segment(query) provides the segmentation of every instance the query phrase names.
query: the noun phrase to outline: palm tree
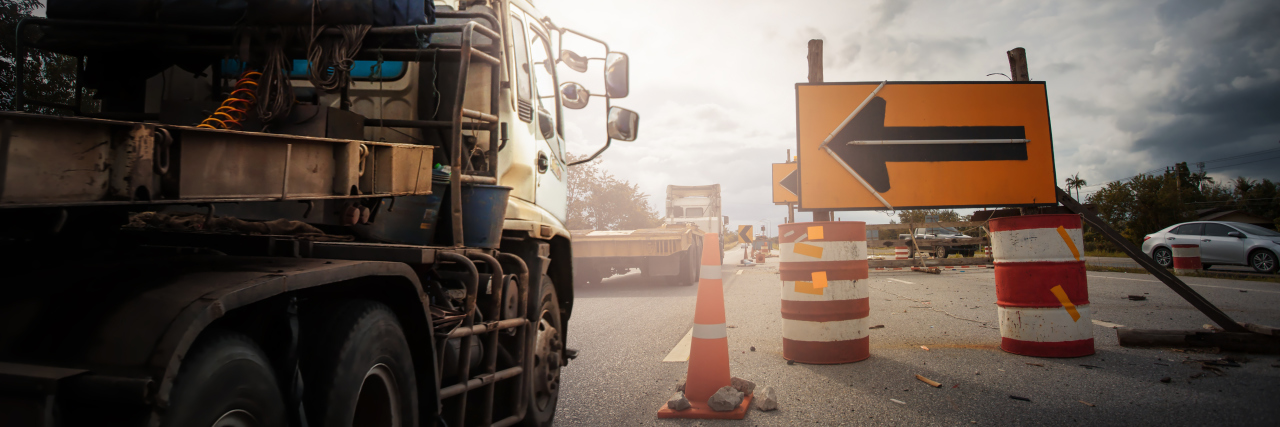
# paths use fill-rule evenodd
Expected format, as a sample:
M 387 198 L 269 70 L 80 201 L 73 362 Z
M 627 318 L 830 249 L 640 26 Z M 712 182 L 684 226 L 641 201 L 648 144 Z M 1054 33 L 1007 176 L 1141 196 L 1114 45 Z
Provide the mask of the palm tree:
M 1079 178 L 1078 173 L 1076 173 L 1065 180 L 1069 191 L 1071 189 L 1076 189 L 1076 199 L 1079 200 L 1080 194 L 1080 189 L 1088 184 L 1085 180 Z

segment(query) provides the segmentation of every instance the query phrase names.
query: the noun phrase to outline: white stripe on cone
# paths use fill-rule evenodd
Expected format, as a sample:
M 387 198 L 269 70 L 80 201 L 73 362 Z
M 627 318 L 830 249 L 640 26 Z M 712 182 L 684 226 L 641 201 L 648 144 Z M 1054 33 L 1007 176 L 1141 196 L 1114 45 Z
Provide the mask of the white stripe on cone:
M 1056 228 L 1038 228 L 1031 229 L 991 232 L 991 239 L 992 253 L 996 263 L 1037 262 L 1053 262 L 1078 261 L 1070 248 L 1063 239 Z M 1081 229 L 1066 229 L 1067 233 L 1071 238 L 1078 250 L 1082 250 L 1083 244 Z
M 828 282 L 828 287 L 824 288 L 822 295 L 809 294 L 795 291 L 796 282 L 792 281 L 786 281 L 782 282 L 781 300 L 794 301 L 820 301 L 843 300 L 859 299 L 868 297 L 868 292 L 865 284 L 861 284 L 854 280 L 832 280 Z
M 866 328 L 867 318 L 827 322 L 816 322 L 786 319 L 782 319 L 782 336 L 787 339 L 801 341 L 822 342 L 845 341 L 863 338 L 868 336 Z
M 705 279 L 722 280 L 722 267 L 719 265 L 700 265 L 700 279 Z
M 865 260 L 867 256 L 867 247 L 865 241 L 834 241 L 812 242 L 807 241 L 797 243 L 822 248 L 821 258 L 800 254 L 795 252 L 796 243 L 781 243 L 780 248 L 780 262 L 789 263 L 823 261 L 834 261 Z
M 704 339 L 722 339 L 727 337 L 727 327 L 725 323 L 711 325 L 697 324 L 695 323 L 692 329 L 693 333 L 693 338 Z
M 998 307 L 998 315 L 1002 337 L 1024 341 L 1041 342 L 1058 342 L 1082 340 L 1093 338 L 1089 304 L 1075 306 L 1080 316 L 1079 320 L 1074 320 L 1064 307 Z
M 1175 258 L 1200 258 L 1201 256 L 1200 250 L 1199 246 L 1197 246 L 1186 248 L 1175 247 L 1172 248 L 1172 256 Z

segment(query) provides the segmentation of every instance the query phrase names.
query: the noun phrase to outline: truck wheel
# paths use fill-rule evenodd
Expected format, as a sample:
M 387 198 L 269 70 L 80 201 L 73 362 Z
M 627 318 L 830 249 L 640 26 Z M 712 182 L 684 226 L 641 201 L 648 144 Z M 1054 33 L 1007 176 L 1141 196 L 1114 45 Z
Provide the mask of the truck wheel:
M 211 426 L 216 427 L 249 426 L 271 426 L 286 425 L 285 407 L 275 375 L 265 355 L 253 340 L 242 334 L 220 330 L 208 330 L 187 355 L 173 384 L 170 406 L 161 426 Z
M 695 245 L 690 247 L 689 253 L 682 262 L 682 273 L 677 281 L 682 286 L 691 286 L 699 282 L 701 262 L 701 248 Z
M 416 383 L 414 368 L 406 338 L 393 312 L 383 304 L 366 300 L 355 300 L 341 305 L 333 312 L 326 311 L 311 314 L 316 321 L 303 325 L 304 338 L 311 338 L 303 342 L 302 363 L 308 419 L 316 425 L 327 426 L 349 425 L 360 426 L 418 426 Z
M 563 351 L 563 342 L 560 330 L 561 324 L 560 308 L 554 286 L 549 276 L 543 275 L 535 312 L 538 317 L 534 318 L 533 367 L 528 377 L 530 386 L 529 393 L 530 400 L 522 425 L 527 426 L 545 427 L 552 426 L 558 399 Z

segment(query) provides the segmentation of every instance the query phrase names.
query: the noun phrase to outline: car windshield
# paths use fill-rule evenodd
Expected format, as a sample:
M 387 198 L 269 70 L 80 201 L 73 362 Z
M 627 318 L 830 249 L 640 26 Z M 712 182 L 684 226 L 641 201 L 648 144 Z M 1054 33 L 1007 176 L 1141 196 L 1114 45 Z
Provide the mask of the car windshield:
M 1264 236 L 1269 237 L 1280 237 L 1280 233 L 1256 225 L 1233 222 L 1228 223 L 1228 224 L 1241 230 L 1250 235 Z

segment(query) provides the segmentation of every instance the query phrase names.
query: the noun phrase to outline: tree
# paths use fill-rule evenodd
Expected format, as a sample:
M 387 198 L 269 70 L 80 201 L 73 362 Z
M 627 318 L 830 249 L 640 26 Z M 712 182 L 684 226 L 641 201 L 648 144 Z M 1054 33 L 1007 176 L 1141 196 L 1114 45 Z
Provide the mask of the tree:
M 658 227 L 662 222 L 656 210 L 651 207 L 648 201 L 648 195 L 640 191 L 638 185 L 618 179 L 600 167 L 600 159 L 590 162 L 567 168 L 568 188 L 568 219 L 566 226 L 572 230 L 622 230 Z M 570 163 L 587 157 L 570 155 L 567 157 Z
M 1085 180 L 1079 178 L 1079 174 L 1077 173 L 1066 179 L 1067 189 L 1069 190 L 1074 189 L 1076 192 L 1076 199 L 1079 199 L 1080 195 L 1080 189 L 1088 184 Z
M 953 222 L 964 221 L 965 219 L 961 218 L 959 214 L 953 210 L 929 209 L 922 209 L 920 210 L 903 210 L 898 212 L 898 216 L 899 222 L 904 224 L 913 223 L 917 224 L 924 223 L 927 216 L 938 216 L 938 222 Z
M 76 59 L 69 56 L 27 48 L 27 59 L 23 61 L 25 74 L 24 89 L 25 95 L 30 99 L 69 105 L 75 97 Z M 0 89 L 0 111 L 19 110 L 18 106 L 14 105 L 14 91 L 16 87 L 16 25 L 23 18 L 32 16 L 30 13 L 44 4 L 37 0 L 0 0 Z M 66 114 L 70 111 L 27 105 L 20 110 L 45 114 Z M 98 103 L 90 98 L 90 90 L 82 100 L 82 110 L 87 111 L 97 111 Z M 31 32 L 25 35 L 29 40 Z

